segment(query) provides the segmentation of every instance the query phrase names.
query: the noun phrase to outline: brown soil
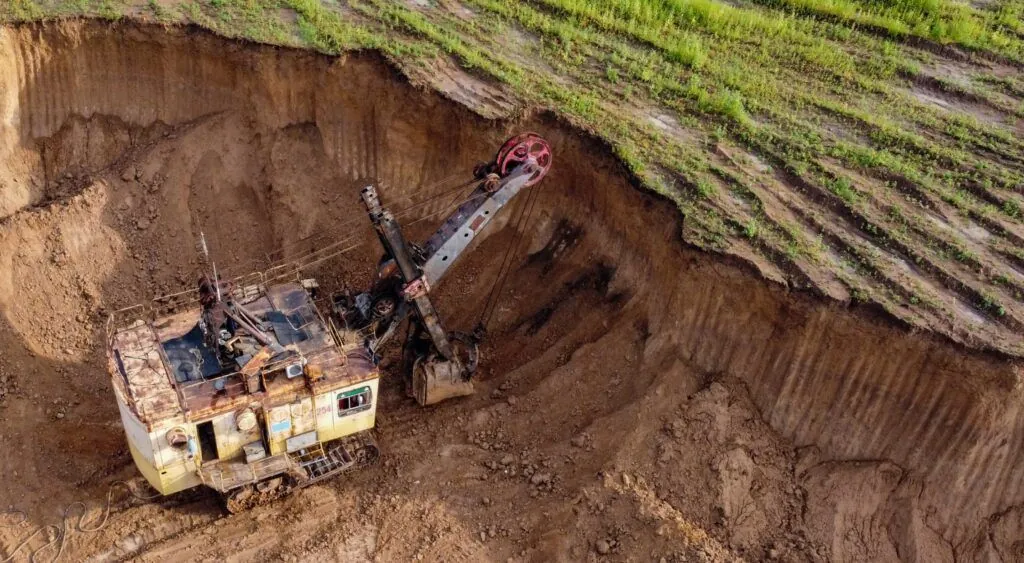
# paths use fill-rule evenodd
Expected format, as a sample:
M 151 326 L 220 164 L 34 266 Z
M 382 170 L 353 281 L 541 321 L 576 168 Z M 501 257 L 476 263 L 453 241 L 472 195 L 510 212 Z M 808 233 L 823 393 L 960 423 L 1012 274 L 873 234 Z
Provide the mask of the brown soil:
M 0 490 L 0 557 L 43 525 L 68 526 L 67 536 L 38 555 L 73 559 L 578 560 L 1012 560 L 1024 559 L 1024 373 L 1019 363 L 896 326 L 881 314 L 786 290 L 749 267 L 686 248 L 679 240 L 683 222 L 672 205 L 637 188 L 604 145 L 544 114 L 513 123 L 490 121 L 435 93 L 416 89 L 373 53 L 333 59 L 300 52 L 234 43 L 190 30 L 68 23 L 0 29 L 0 256 L 0 467 L 6 484 Z M 318 231 L 340 237 L 353 228 L 367 244 L 314 272 L 328 287 L 366 282 L 378 253 L 358 202 L 358 189 L 373 181 L 395 209 L 438 193 L 438 181 L 470 170 L 511 133 L 534 129 L 551 141 L 557 162 L 543 184 L 519 254 L 492 321 L 476 396 L 421 410 L 404 397 L 397 381 L 386 377 L 378 421 L 381 464 L 229 518 L 212 495 L 189 493 L 152 503 L 128 498 L 118 489 L 105 528 L 89 534 L 75 528 L 81 500 L 97 518 L 112 484 L 136 479 L 103 367 L 103 320 L 116 308 L 186 286 L 197 274 L 200 230 L 222 268 L 237 274 L 263 266 L 274 252 L 299 253 Z M 439 288 L 439 306 L 451 328 L 470 329 L 476 321 L 516 228 L 500 224 Z M 426 235 L 446 197 L 405 220 L 426 219 L 408 230 L 414 239 Z M 40 549 L 56 530 L 44 527 L 15 557 Z M 481 86 L 467 88 L 464 95 L 482 96 L 502 94 Z

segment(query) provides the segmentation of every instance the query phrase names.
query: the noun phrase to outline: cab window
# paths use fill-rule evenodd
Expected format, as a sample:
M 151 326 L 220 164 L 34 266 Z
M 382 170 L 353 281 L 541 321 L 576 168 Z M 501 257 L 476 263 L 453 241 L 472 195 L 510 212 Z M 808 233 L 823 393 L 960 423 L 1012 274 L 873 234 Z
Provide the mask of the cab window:
M 338 412 L 339 416 L 344 416 L 365 410 L 370 408 L 372 399 L 370 387 L 363 387 L 355 390 L 343 392 L 338 394 Z

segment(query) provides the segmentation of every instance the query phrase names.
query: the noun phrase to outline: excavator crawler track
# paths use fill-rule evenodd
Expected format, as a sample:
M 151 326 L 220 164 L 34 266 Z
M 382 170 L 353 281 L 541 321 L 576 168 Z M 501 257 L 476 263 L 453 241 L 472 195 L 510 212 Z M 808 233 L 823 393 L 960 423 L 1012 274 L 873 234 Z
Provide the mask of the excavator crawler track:
M 245 511 L 254 507 L 270 503 L 299 489 L 353 470 L 375 464 L 379 458 L 379 449 L 371 431 L 364 431 L 293 453 L 292 458 L 294 465 L 291 471 L 254 484 L 237 488 L 224 494 L 225 505 L 228 511 L 233 514 Z

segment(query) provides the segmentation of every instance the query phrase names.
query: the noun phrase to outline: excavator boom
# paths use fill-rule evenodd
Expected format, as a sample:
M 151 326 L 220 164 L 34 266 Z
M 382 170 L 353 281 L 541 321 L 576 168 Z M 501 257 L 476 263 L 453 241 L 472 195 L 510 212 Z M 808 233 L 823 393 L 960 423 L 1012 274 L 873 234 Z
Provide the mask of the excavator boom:
M 335 311 L 348 328 L 361 329 L 373 324 L 366 346 L 374 355 L 395 332 L 399 324 L 407 318 L 411 320 L 405 353 L 411 392 L 420 404 L 429 405 L 451 397 L 471 394 L 473 390 L 470 380 L 477 363 L 477 343 L 469 335 L 446 332 L 429 297 L 430 292 L 502 208 L 526 188 L 538 183 L 550 168 L 552 157 L 548 143 L 534 133 L 526 133 L 508 140 L 497 153 L 495 160 L 476 171 L 480 182 L 468 198 L 449 216 L 422 247 L 413 248 L 406 240 L 394 215 L 382 206 L 376 188 L 368 185 L 362 192 L 362 199 L 385 252 L 381 272 L 398 272 L 382 276 L 373 289 L 353 297 L 348 295 L 335 299 Z M 429 337 L 424 343 L 423 332 Z

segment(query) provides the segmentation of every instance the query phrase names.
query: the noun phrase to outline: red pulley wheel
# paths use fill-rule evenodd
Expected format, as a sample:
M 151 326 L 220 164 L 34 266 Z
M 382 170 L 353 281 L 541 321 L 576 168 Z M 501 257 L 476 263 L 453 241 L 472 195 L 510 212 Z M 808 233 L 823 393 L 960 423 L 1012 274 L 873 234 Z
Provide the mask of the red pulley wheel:
M 532 160 L 536 170 L 525 186 L 531 186 L 540 181 L 550 168 L 552 161 L 551 149 L 547 142 L 535 133 L 527 132 L 508 139 L 499 150 L 495 159 L 499 176 L 504 177 L 518 166 L 528 163 Z

